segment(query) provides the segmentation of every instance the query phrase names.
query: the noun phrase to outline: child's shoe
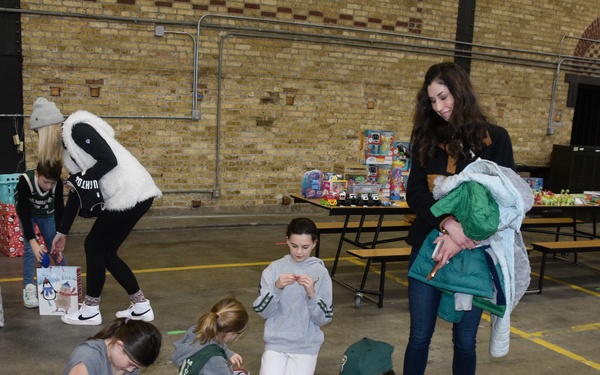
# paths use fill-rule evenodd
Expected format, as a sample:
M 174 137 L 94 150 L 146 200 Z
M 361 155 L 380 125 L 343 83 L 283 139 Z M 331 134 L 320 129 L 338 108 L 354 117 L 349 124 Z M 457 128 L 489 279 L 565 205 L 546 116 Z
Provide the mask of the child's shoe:
M 120 311 L 116 313 L 117 318 L 127 318 L 135 320 L 142 320 L 148 322 L 154 321 L 154 314 L 150 304 L 149 300 L 138 303 L 131 303 L 128 309 Z
M 24 306 L 27 308 L 37 308 L 39 305 L 39 301 L 37 295 L 37 289 L 35 285 L 31 284 L 27 284 L 25 288 L 23 290 L 23 298 Z
M 98 306 L 89 306 L 82 304 L 79 310 L 71 313 L 67 314 L 61 316 L 61 322 L 72 325 L 99 325 L 102 323 L 102 319 L 100 311 Z

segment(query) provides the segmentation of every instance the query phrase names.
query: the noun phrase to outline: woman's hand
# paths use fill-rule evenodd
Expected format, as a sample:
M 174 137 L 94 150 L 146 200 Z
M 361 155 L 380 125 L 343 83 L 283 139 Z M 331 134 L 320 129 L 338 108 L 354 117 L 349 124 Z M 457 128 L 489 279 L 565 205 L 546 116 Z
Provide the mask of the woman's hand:
M 434 240 L 434 245 L 441 241 L 443 241 L 442 247 L 438 250 L 437 255 L 432 259 L 441 264 L 439 268 L 441 268 L 449 262 L 452 257 L 459 253 L 462 249 L 452 240 L 451 236 L 447 234 L 443 234 Z
M 63 234 L 57 232 L 52 242 L 52 248 L 51 253 L 54 254 L 59 254 L 59 255 L 62 260 L 62 254 L 60 254 L 64 251 L 66 244 L 67 240 L 67 236 Z
M 449 235 L 454 243 L 461 249 L 459 250 L 466 249 L 472 250 L 477 246 L 478 242 L 472 240 L 465 235 L 461 223 L 452 218 L 445 223 L 444 224 L 444 228 L 447 232 L 447 235 Z

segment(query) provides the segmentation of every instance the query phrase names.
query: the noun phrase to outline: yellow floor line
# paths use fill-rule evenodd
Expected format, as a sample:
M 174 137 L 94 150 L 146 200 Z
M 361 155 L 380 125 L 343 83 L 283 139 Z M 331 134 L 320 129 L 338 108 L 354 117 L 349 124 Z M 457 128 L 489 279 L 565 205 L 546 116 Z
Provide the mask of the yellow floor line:
M 600 293 L 587 289 L 579 287 L 579 286 L 548 276 L 544 276 L 544 280 L 552 281 L 556 283 L 564 285 L 579 291 L 585 293 L 598 297 L 600 297 Z M 539 277 L 539 273 L 531 272 L 532 275 Z
M 183 271 L 205 269 L 230 268 L 248 267 L 257 266 L 268 266 L 272 261 L 266 261 L 264 262 L 255 262 L 237 263 L 219 264 L 199 265 L 191 266 L 169 267 L 133 270 L 134 274 L 147 273 L 164 272 Z M 17 278 L 4 278 L 0 279 L 0 283 L 4 283 L 22 281 L 22 276 Z M 332 262 L 335 258 L 323 258 L 322 260 L 325 262 Z M 350 258 L 344 257 L 340 257 L 339 260 L 350 260 Z M 82 273 L 82 276 L 85 277 L 87 273 Z M 109 275 L 108 271 L 106 274 Z
M 537 333 L 531 334 L 511 326 L 510 331 L 514 334 L 519 336 L 522 338 L 535 343 L 578 362 L 580 362 L 597 370 L 600 370 L 600 364 L 587 359 L 583 357 L 572 352 L 550 343 L 548 341 L 541 339 L 537 337 Z M 491 319 L 490 315 L 484 313 L 481 317 L 485 320 L 490 321 Z
M 600 371 L 600 364 L 589 360 L 585 358 L 539 338 L 543 334 L 539 332 L 528 333 L 511 326 L 512 333 L 562 355 L 591 367 Z M 149 273 L 162 272 L 183 271 L 205 269 L 230 268 L 261 266 L 266 266 L 272 262 L 269 261 L 265 262 L 258 262 L 236 263 L 204 265 L 156 268 L 139 270 L 134 270 L 133 273 Z M 565 285 L 582 292 L 599 297 L 600 294 L 560 280 L 545 276 L 545 279 Z M 590 325 L 576 326 L 571 328 L 572 331 L 580 331 L 600 328 L 600 323 L 588 324 Z M 340 257 L 339 260 L 345 260 L 358 265 L 366 266 L 366 263 L 351 257 Z M 386 278 L 393 280 L 405 286 L 409 285 L 406 281 L 387 273 Z M 21 281 L 23 278 L 5 278 L 0 280 L 1 283 Z M 488 321 L 492 320 L 488 314 L 483 314 L 482 318 Z M 323 262 L 331 262 L 335 258 L 323 258 Z M 380 274 L 380 270 L 372 266 L 372 272 Z M 532 274 L 539 276 L 533 272 Z
M 546 337 L 555 335 L 559 334 L 579 332 L 592 331 L 600 329 L 600 323 L 593 323 L 589 324 L 574 326 L 567 329 L 561 330 L 540 331 L 536 332 L 529 333 L 530 336 L 541 337 Z
M 540 336 L 540 332 L 532 333 L 528 333 L 511 326 L 510 329 L 512 333 L 562 355 L 591 367 L 597 370 L 600 370 L 600 364 L 562 348 L 538 337 Z M 600 322 L 591 324 L 571 327 L 570 332 L 575 332 L 600 328 Z M 577 290 L 596 296 L 600 296 L 599 294 L 571 284 L 545 276 L 545 279 L 551 280 L 571 287 Z M 396 281 L 403 285 L 407 286 L 408 282 L 387 273 L 386 278 Z M 351 262 L 358 265 L 366 266 L 366 263 L 355 259 L 350 259 Z M 489 322 L 491 322 L 491 318 L 489 314 L 484 313 L 481 318 Z M 381 273 L 379 269 L 371 267 L 371 271 L 381 275 Z

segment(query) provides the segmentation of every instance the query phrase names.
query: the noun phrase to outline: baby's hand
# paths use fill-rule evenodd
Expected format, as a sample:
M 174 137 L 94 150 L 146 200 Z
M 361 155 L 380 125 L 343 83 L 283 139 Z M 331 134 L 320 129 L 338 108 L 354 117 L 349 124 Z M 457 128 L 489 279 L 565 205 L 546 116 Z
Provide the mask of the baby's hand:
M 240 367 L 243 361 L 241 356 L 239 354 L 235 353 L 229 358 L 229 359 L 233 367 L 233 368 Z

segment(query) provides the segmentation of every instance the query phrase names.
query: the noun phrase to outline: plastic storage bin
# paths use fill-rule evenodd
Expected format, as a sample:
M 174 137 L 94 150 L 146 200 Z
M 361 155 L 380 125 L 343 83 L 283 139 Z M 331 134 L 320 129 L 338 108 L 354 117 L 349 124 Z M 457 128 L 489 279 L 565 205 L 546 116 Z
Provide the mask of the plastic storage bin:
M 0 203 L 13 204 L 15 203 L 14 199 L 14 195 L 16 187 L 20 174 L 19 172 L 14 174 L 0 174 Z

